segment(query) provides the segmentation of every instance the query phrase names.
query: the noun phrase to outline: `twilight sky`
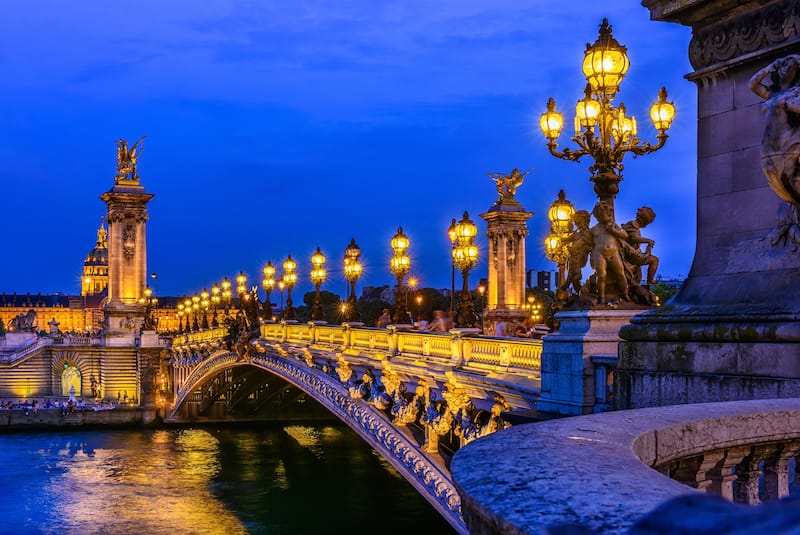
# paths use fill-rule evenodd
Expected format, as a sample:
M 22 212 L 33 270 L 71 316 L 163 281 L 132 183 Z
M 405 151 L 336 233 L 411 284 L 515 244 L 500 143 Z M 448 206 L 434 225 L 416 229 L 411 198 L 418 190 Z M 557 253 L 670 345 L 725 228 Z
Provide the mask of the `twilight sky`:
M 361 245 L 366 272 L 361 284 L 391 284 L 389 241 L 401 224 L 411 241 L 412 272 L 423 286 L 450 287 L 450 246 L 445 229 L 467 209 L 478 226 L 482 258 L 470 280 L 485 276 L 485 222 L 479 218 L 497 199 L 490 173 L 532 168 L 516 198 L 535 215 L 529 222 L 528 269 L 554 269 L 541 248 L 550 227 L 545 213 L 562 187 L 577 208 L 590 210 L 596 200 L 588 176 L 589 161 L 569 162 L 550 157 L 537 121 L 551 95 L 570 124 L 585 83 L 580 67 L 586 42 L 594 42 L 602 17 L 609 17 L 616 38 L 627 46 L 632 66 L 617 98 L 639 121 L 640 138 L 656 141 L 647 110 L 664 84 L 678 111 L 665 149 L 637 160 L 628 155 L 616 211 L 619 223 L 632 219 L 638 206 L 651 205 L 658 217 L 642 234 L 654 238 L 664 277 L 688 274 L 695 244 L 696 101 L 694 85 L 685 80 L 690 29 L 652 21 L 638 1 L 458 0 L 379 2 L 368 0 L 237 1 L 149 0 L 134 2 L 30 0 L 7 3 L 0 25 L 0 174 L 4 203 L 0 292 L 79 292 L 80 269 L 106 207 L 98 196 L 113 186 L 117 139 L 147 136 L 139 166 L 143 185 L 157 196 L 149 203 L 148 266 L 158 274 L 161 295 L 193 293 L 243 269 L 254 284 L 267 260 L 280 265 L 289 253 L 299 262 L 300 293 L 309 289 L 310 257 L 318 245 L 328 257 L 329 290 L 343 295 L 342 254 L 352 236 Z M 559 143 L 566 144 L 573 128 L 565 128 Z

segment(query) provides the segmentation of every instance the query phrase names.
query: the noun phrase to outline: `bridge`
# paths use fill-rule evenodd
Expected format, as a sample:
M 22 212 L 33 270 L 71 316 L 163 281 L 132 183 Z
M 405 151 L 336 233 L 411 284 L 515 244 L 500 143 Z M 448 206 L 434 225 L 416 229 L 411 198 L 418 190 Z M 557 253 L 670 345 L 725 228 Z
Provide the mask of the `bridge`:
M 508 426 L 500 414 L 532 409 L 539 394 L 542 341 L 480 336 L 477 329 L 453 329 L 448 333 L 416 332 L 392 326 L 386 329 L 365 327 L 360 324 L 327 325 L 323 322 L 262 324 L 259 337 L 247 350 L 234 351 L 223 327 L 173 337 L 167 360 L 170 369 L 173 402 L 163 404 L 166 422 L 183 422 L 225 418 L 243 404 L 260 409 L 279 405 L 286 409 L 288 401 L 310 397 L 350 427 L 401 473 L 459 532 L 466 533 L 459 496 L 450 475 L 449 462 L 455 451 L 476 439 Z

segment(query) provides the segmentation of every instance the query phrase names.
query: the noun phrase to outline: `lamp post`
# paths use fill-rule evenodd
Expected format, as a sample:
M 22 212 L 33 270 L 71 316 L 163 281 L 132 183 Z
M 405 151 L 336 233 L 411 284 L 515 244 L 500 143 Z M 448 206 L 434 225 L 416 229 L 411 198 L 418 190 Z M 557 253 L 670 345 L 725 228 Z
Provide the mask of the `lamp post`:
M 311 320 L 318 321 L 323 321 L 325 316 L 321 306 L 320 297 L 320 286 L 325 281 L 326 275 L 326 271 L 324 267 L 326 259 L 318 246 L 316 252 L 311 256 L 312 268 L 310 276 L 312 282 L 315 286 L 315 299 L 312 310 L 311 316 Z
M 451 224 L 447 231 L 451 244 L 451 282 L 450 305 L 450 312 L 452 313 L 455 309 L 455 269 L 454 252 L 456 245 L 457 236 L 456 235 L 456 219 L 452 218 Z
M 179 324 L 177 330 L 178 333 L 182 333 L 184 330 L 183 322 L 184 310 L 184 305 L 181 301 L 177 305 L 177 315 L 179 319 Z
M 480 323 L 479 327 L 482 333 L 484 324 L 483 319 L 485 307 L 485 300 L 486 292 L 487 288 L 485 279 L 481 279 L 478 287 L 478 291 L 481 299 L 480 302 L 481 307 L 480 314 Z
M 228 316 L 232 298 L 231 293 L 231 283 L 227 277 L 224 277 L 221 284 L 222 294 L 222 300 L 224 304 L 225 308 L 225 315 Z
M 275 275 L 275 269 L 270 260 L 263 269 L 264 277 L 262 281 L 262 285 L 265 290 L 266 298 L 264 305 L 264 317 L 265 321 L 272 321 L 272 306 L 270 300 L 270 294 L 275 284 L 274 273 Z
M 153 290 L 149 287 L 145 287 L 143 292 L 144 296 L 138 299 L 139 304 L 145 306 L 143 329 L 148 330 L 155 329 L 157 325 L 157 322 L 153 314 L 152 308 L 157 305 L 158 299 L 153 296 Z
M 209 329 L 208 315 L 208 311 L 210 304 L 210 295 L 208 291 L 204 288 L 200 295 L 201 300 L 200 305 L 203 310 L 203 315 L 201 327 L 205 330 Z
M 461 271 L 463 280 L 461 299 L 457 317 L 457 324 L 461 327 L 475 327 L 477 322 L 468 283 L 469 271 L 477 265 L 478 259 L 478 249 L 474 244 L 474 240 L 477 233 L 477 228 L 473 221 L 469 219 L 468 212 L 464 211 L 463 217 L 455 226 L 456 241 L 452 253 L 454 266 Z
M 192 332 L 191 323 L 192 301 L 188 296 L 184 300 L 184 312 L 186 316 L 185 331 L 187 333 Z
M 398 324 L 403 324 L 408 322 L 408 313 L 402 298 L 403 286 L 403 278 L 409 272 L 410 266 L 410 260 L 406 252 L 410 244 L 409 240 L 403 232 L 402 227 L 398 227 L 398 232 L 392 239 L 390 243 L 393 250 L 393 254 L 390 265 L 390 272 L 397 277 L 396 305 L 392 319 L 393 323 Z
M 291 292 L 292 288 L 297 282 L 296 263 L 289 254 L 287 259 L 283 264 L 284 273 L 283 278 L 287 291 L 286 309 L 284 310 L 283 317 L 284 320 L 295 320 L 296 318 L 292 300 Z
M 215 283 L 214 283 L 211 290 L 211 300 L 213 307 L 213 314 L 211 326 L 215 328 L 219 326 L 217 315 L 218 307 L 221 300 L 220 294 L 221 290 L 219 286 Z
M 192 325 L 192 330 L 195 332 L 200 330 L 198 318 L 200 307 L 200 297 L 196 294 L 194 294 L 191 299 L 191 307 L 194 313 L 194 317 Z
M 280 293 L 280 306 L 281 312 L 283 315 L 284 306 L 283 293 L 286 287 L 286 283 L 282 278 L 279 282 L 278 280 L 278 285 Z
M 418 293 L 415 297 L 415 298 L 417 313 L 416 315 L 418 323 L 421 319 L 421 307 L 423 299 L 422 295 Z
M 408 285 L 408 291 L 405 296 L 405 305 L 408 310 L 408 302 L 409 294 L 415 294 L 418 283 L 418 279 L 415 277 L 409 277 L 407 285 Z
M 236 278 L 237 283 L 237 287 L 236 292 L 240 299 L 242 298 L 245 293 L 247 293 L 247 288 L 246 283 L 247 279 L 244 273 L 240 269 L 240 271 Z
M 629 67 L 629 61 L 625 47 L 617 42 L 612 35 L 612 29 L 607 20 L 602 20 L 597 41 L 586 49 L 582 68 L 587 81 L 583 99 L 579 100 L 576 107 L 575 126 L 576 134 L 571 140 L 578 145 L 577 149 L 557 150 L 557 141 L 564 123 L 563 115 L 556 110 L 556 103 L 551 97 L 547 102 L 547 111 L 540 117 L 540 127 L 548 141 L 547 146 L 552 155 L 566 160 L 577 161 L 588 154 L 595 161 L 589 169 L 596 194 L 608 207 L 614 221 L 614 200 L 619 190 L 619 183 L 622 179 L 622 161 L 626 153 L 630 152 L 637 156 L 653 152 L 663 147 L 667 138 L 667 133 L 675 114 L 674 104 L 667 101 L 667 94 L 664 87 L 659 91 L 657 101 L 651 106 L 650 115 L 658 134 L 656 145 L 641 141 L 637 136 L 636 118 L 627 116 L 624 103 L 614 107 L 613 100 Z
M 351 242 L 346 248 L 344 254 L 344 274 L 345 278 L 350 284 L 348 292 L 347 302 L 347 306 L 343 308 L 344 316 L 347 322 L 356 322 L 360 320 L 360 314 L 358 308 L 358 302 L 356 296 L 356 282 L 361 276 L 363 267 L 360 261 L 361 251 L 360 247 L 356 244 L 355 239 L 351 237 Z
M 558 194 L 557 200 L 552 203 L 548 211 L 548 218 L 551 224 L 551 233 L 545 240 L 545 254 L 548 259 L 557 264 L 558 269 L 556 281 L 556 289 L 560 288 L 564 281 L 564 275 L 565 266 L 569 253 L 568 246 L 564 243 L 564 239 L 571 234 L 571 218 L 575 211 L 571 202 L 566 199 L 564 190 L 560 190 Z

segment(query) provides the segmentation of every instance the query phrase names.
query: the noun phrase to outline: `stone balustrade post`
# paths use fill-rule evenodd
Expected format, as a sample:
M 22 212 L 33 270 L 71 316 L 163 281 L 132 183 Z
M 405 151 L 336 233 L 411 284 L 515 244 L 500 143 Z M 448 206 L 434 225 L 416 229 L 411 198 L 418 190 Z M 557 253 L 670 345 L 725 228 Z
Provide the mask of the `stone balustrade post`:
M 781 499 L 789 494 L 789 469 L 788 471 L 789 460 L 797 455 L 800 450 L 800 443 L 794 442 L 782 445 L 771 455 L 766 458 L 764 464 L 764 483 L 763 487 L 764 497 L 764 501 L 771 501 Z M 798 483 L 797 476 L 795 476 L 795 485 Z M 795 470 L 799 469 L 795 463 Z
M 735 469 L 744 458 L 749 455 L 751 450 L 748 446 L 744 448 L 731 448 L 724 451 L 724 458 L 713 467 L 708 473 L 708 477 L 712 483 L 708 487 L 708 492 L 718 495 L 730 501 L 734 501 L 733 484 L 737 477 Z
M 762 472 L 759 466 L 762 456 L 758 450 L 754 448 L 750 455 L 747 455 L 736 468 L 736 479 L 733 483 L 733 496 L 735 502 L 750 505 L 755 505 L 760 503 L 759 488 L 760 479 Z
M 464 347 L 465 345 L 464 338 L 472 335 L 480 334 L 481 330 L 476 328 L 456 328 L 450 330 L 451 360 L 451 366 L 462 366 L 466 361 Z
M 388 347 L 388 354 L 391 356 L 395 356 L 399 353 L 398 349 L 399 345 L 398 343 L 398 339 L 401 333 L 398 330 L 396 325 L 387 325 Z
M 708 474 L 715 466 L 721 462 L 724 457 L 723 452 L 711 452 L 703 455 L 679 461 L 675 470 L 670 473 L 670 477 L 688 486 L 696 489 L 702 492 L 707 492 L 712 482 L 709 478 Z
M 289 325 L 287 321 L 288 320 L 282 320 L 281 323 L 281 336 L 279 341 L 283 343 L 287 342 L 288 340 L 288 333 Z

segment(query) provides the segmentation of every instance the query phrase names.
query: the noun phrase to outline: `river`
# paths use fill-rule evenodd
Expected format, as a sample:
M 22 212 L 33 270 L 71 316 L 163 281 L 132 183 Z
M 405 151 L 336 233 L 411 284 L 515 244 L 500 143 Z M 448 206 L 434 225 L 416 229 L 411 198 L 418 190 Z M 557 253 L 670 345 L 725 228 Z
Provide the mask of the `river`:
M 241 428 L 86 430 L 51 433 L 21 433 L 0 435 L 3 465 L 0 487 L 0 533 L 116 533 L 168 534 L 185 533 L 210 534 L 263 533 L 275 534 L 362 533 L 453 533 L 452 529 L 412 487 L 349 428 L 322 424 Z

